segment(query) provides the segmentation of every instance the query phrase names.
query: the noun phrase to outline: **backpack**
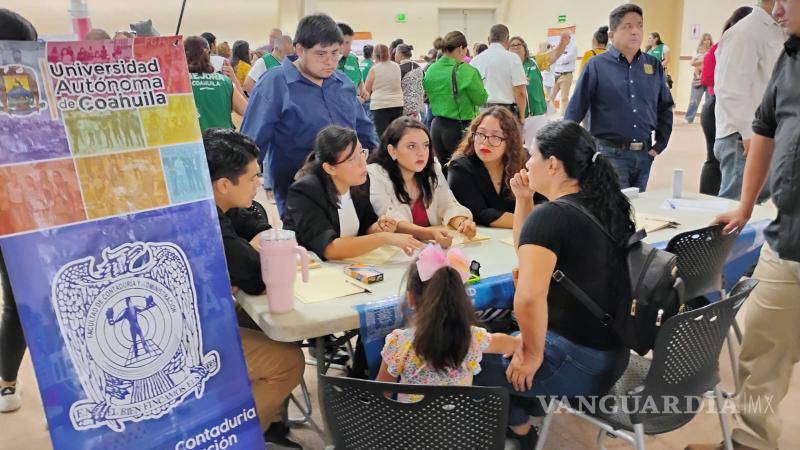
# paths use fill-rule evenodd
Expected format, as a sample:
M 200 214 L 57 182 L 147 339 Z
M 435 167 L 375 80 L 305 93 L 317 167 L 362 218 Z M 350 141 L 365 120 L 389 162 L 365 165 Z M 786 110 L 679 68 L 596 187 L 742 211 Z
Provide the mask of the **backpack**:
M 643 229 L 634 233 L 629 239 L 626 246 L 626 260 L 630 283 L 630 298 L 620 302 L 613 314 L 605 311 L 565 274 L 559 270 L 554 271 L 552 278 L 585 306 L 605 325 L 613 329 L 624 345 L 643 356 L 653 348 L 658 331 L 666 320 L 684 310 L 685 305 L 683 281 L 677 277 L 677 257 L 673 254 L 653 247 L 643 241 L 647 232 Z M 602 224 L 587 210 L 581 205 L 563 198 L 555 200 L 556 204 L 565 205 L 578 211 L 592 221 L 612 242 L 616 242 L 614 238 Z

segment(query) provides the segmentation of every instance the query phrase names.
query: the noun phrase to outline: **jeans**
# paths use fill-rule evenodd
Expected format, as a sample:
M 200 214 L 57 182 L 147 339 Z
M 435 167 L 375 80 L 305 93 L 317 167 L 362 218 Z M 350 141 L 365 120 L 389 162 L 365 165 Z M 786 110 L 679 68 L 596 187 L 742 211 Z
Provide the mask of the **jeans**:
M 20 365 L 26 349 L 26 343 L 14 296 L 12 292 L 5 263 L 0 251 L 0 278 L 4 295 L 2 313 L 0 320 L 0 378 L 5 381 L 16 381 Z
M 651 166 L 654 158 L 645 150 L 635 151 L 598 143 L 597 145 L 598 151 L 606 157 L 615 169 L 617 173 L 619 182 L 622 189 L 633 187 L 639 188 L 640 192 L 644 192 L 648 183 Z
M 746 160 L 742 139 L 740 133 L 735 133 L 728 136 L 716 139 L 714 146 L 714 154 L 720 163 L 721 175 L 721 184 L 719 194 L 720 197 L 736 200 L 740 200 Z M 764 188 L 760 194 L 757 201 L 761 203 L 769 197 L 769 192 L 768 183 L 765 183 Z
M 693 123 L 697 111 L 698 111 L 700 102 L 708 89 L 704 86 L 694 86 L 693 84 L 691 92 L 690 101 L 686 111 L 685 118 L 688 123 Z
M 630 353 L 628 349 L 622 349 L 610 351 L 603 351 L 579 345 L 549 330 L 545 338 L 544 359 L 534 377 L 532 389 L 524 392 L 517 392 L 507 380 L 506 371 L 510 361 L 497 354 L 485 354 L 481 364 L 481 371 L 474 379 L 474 384 L 482 386 L 499 386 L 507 388 L 512 396 L 508 422 L 510 426 L 520 425 L 527 422 L 528 414 L 524 406 L 526 399 L 538 398 L 542 402 L 549 401 L 548 397 L 570 397 L 603 395 L 609 390 L 624 372 L 627 366 Z
M 705 136 L 707 155 L 701 171 L 699 192 L 703 194 L 716 196 L 719 195 L 721 174 L 720 169 L 720 164 L 714 154 L 714 146 L 716 130 L 715 117 L 715 96 L 707 94 L 705 103 L 701 112 L 701 124 Z
M 374 124 L 374 116 L 372 110 L 370 109 L 371 101 L 367 99 L 362 105 L 368 119 Z M 375 131 L 373 135 L 374 142 L 378 145 L 380 144 L 380 139 L 379 134 Z

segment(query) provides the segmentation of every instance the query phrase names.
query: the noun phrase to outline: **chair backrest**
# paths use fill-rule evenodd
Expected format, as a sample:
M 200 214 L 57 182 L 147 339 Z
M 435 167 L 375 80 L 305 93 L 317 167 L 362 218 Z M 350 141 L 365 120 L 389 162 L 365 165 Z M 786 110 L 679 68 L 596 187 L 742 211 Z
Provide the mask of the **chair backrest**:
M 730 252 L 738 237 L 738 233 L 723 234 L 724 225 L 715 225 L 704 228 L 681 233 L 673 237 L 669 242 L 665 250 L 677 256 L 677 276 L 684 280 L 685 290 L 685 299 L 690 300 L 714 292 L 721 291 L 723 284 L 723 269 Z
M 336 450 L 412 449 L 504 449 L 509 400 L 507 389 L 497 387 L 408 385 L 320 375 L 319 382 L 323 402 L 322 409 L 324 419 Z M 413 403 L 404 403 L 394 400 L 397 394 L 414 394 L 424 396 L 420 401 Z
M 628 404 L 631 411 L 639 409 L 639 414 L 631 414 L 635 421 L 646 422 L 669 416 L 674 418 L 678 412 L 685 413 L 687 423 L 695 414 L 692 408 L 701 408 L 703 394 L 713 389 L 719 382 L 718 367 L 721 348 L 738 311 L 743 303 L 758 283 L 755 279 L 744 279 L 737 284 L 729 297 L 701 308 L 678 314 L 666 321 L 658 335 L 649 372 L 643 384 L 628 401 L 638 401 L 638 408 Z M 677 398 L 679 403 L 670 409 L 668 403 Z M 652 407 L 647 411 L 645 401 L 651 402 Z

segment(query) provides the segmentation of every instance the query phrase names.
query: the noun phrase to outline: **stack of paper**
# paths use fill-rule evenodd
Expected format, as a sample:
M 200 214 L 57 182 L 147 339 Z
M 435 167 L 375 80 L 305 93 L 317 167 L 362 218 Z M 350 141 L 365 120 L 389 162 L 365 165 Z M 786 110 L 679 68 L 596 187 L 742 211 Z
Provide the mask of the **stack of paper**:
M 345 275 L 340 267 L 323 267 L 310 273 L 309 282 L 304 284 L 298 276 L 294 286 L 296 299 L 304 303 L 314 303 L 326 301 L 361 293 L 368 292 L 365 287 L 353 279 Z
M 387 264 L 401 250 L 397 247 L 389 246 L 382 246 L 372 251 L 357 257 L 349 258 L 344 261 L 348 262 L 355 263 L 371 266 L 381 266 Z
M 644 228 L 646 232 L 651 233 L 668 228 L 675 228 L 681 224 L 674 218 L 661 216 L 650 214 L 646 214 L 636 213 L 636 228 L 640 229 Z

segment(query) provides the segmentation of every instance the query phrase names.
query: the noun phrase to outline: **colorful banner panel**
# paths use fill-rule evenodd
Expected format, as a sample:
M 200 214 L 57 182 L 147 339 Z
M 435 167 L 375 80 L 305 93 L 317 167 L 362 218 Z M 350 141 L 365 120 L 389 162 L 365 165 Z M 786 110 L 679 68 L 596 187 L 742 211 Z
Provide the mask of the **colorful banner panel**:
M 0 41 L 0 205 L 0 240 L 32 357 L 54 447 L 58 449 L 184 449 L 201 448 L 264 449 L 264 444 L 249 384 L 233 306 L 216 212 L 181 37 L 162 37 L 131 40 L 37 43 Z

